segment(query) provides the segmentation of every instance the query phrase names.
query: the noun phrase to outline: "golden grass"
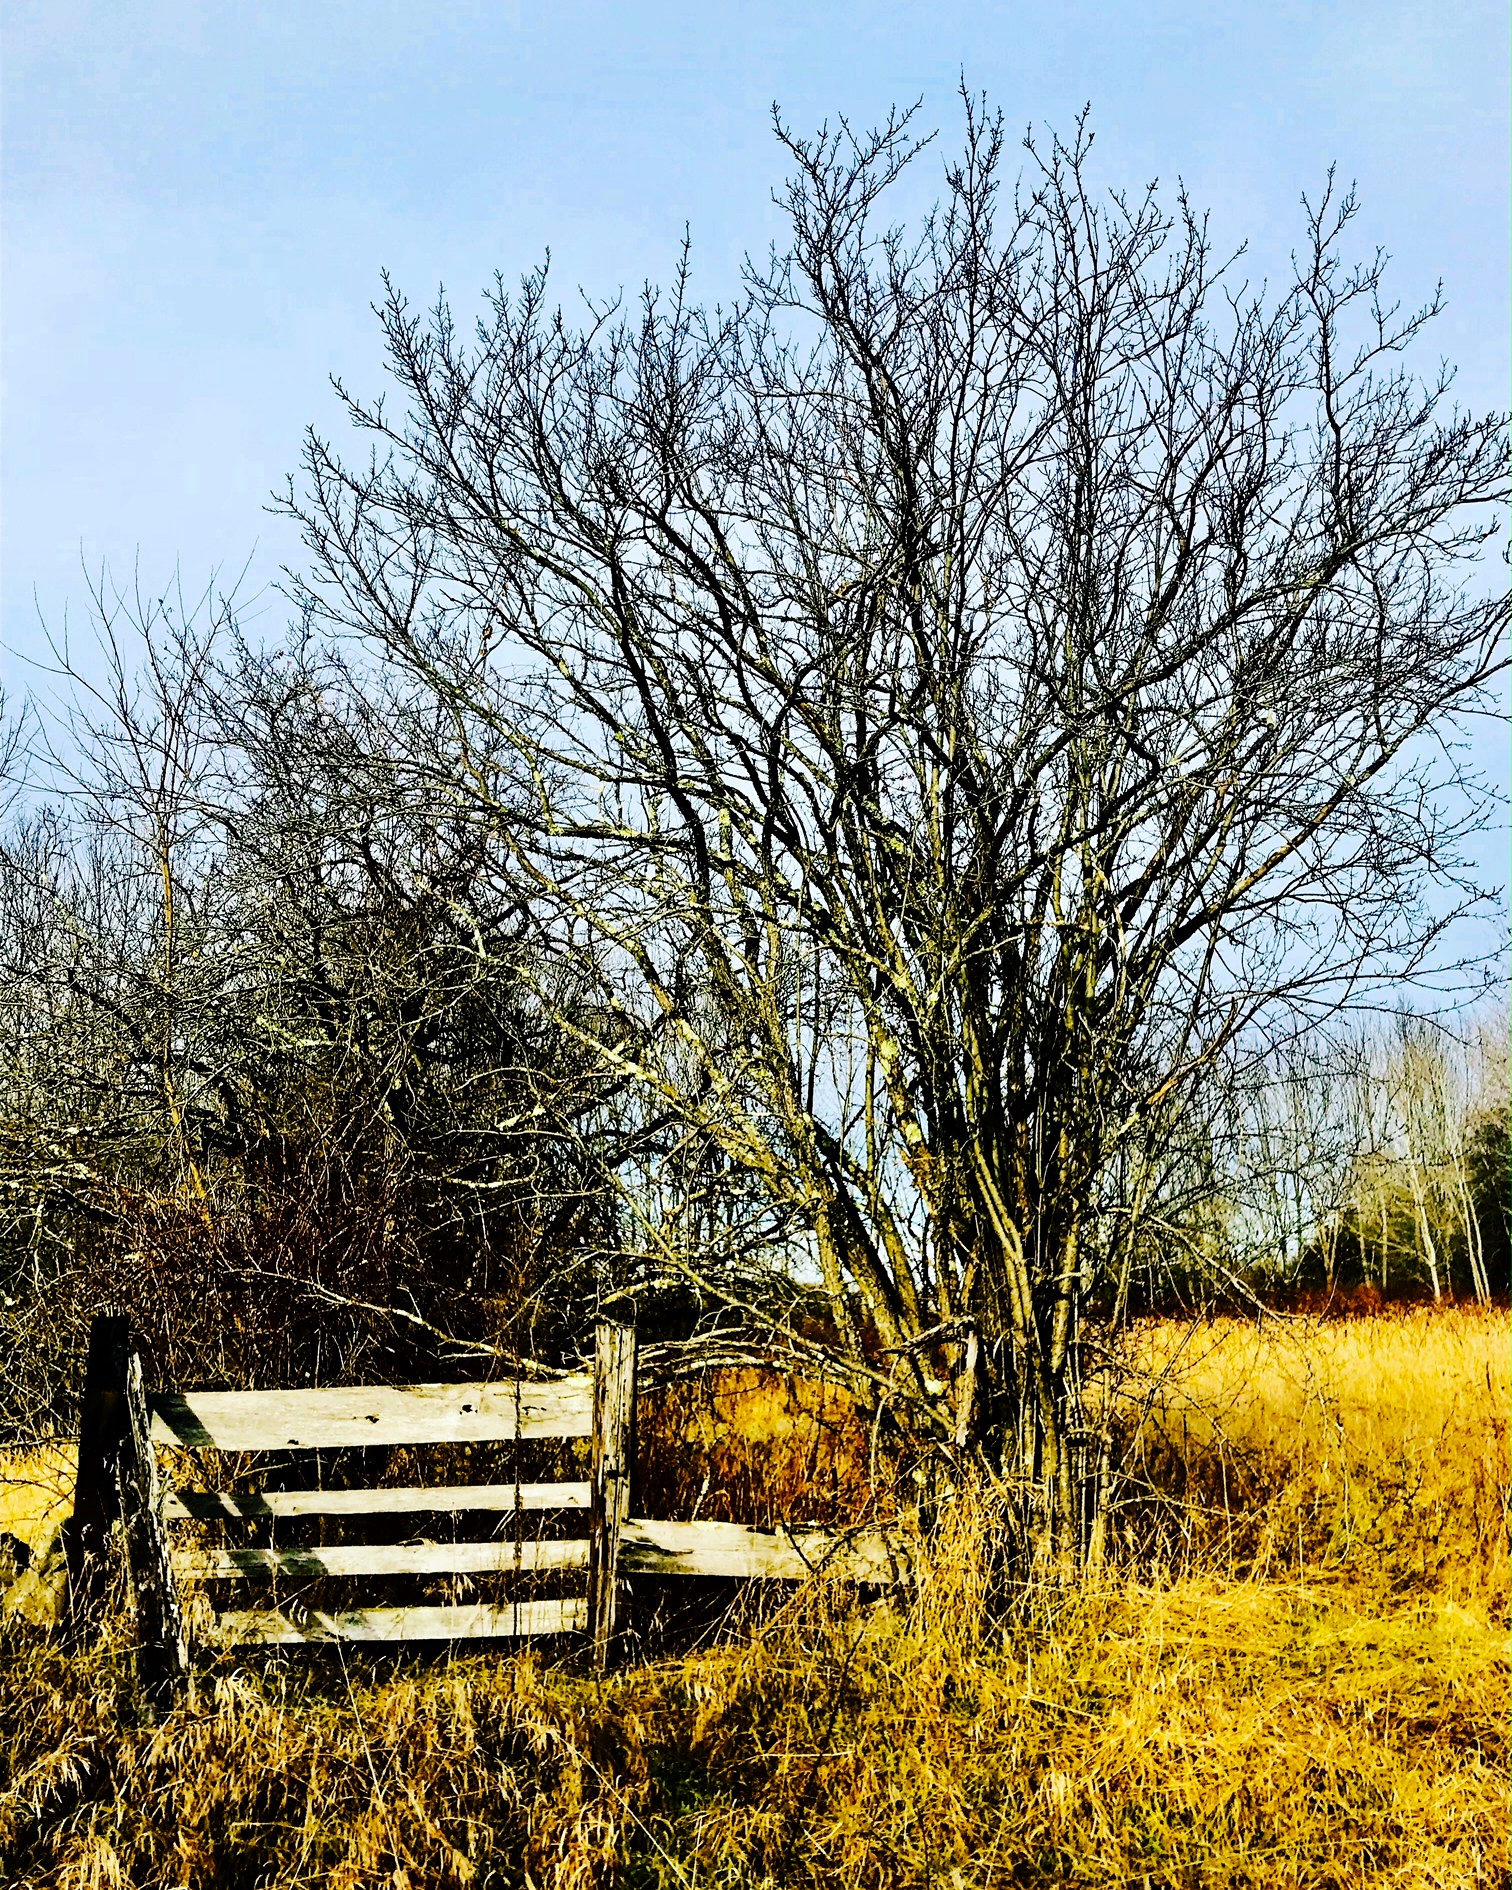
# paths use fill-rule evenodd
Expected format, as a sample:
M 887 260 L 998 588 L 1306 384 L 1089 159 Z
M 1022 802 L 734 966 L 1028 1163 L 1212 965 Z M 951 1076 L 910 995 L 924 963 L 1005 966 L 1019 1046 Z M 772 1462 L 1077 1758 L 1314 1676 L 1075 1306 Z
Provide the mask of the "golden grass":
M 0 1534 L 11 1535 L 33 1554 L 38 1554 L 72 1510 L 77 1454 L 75 1445 L 57 1442 L 26 1451 L 0 1452 Z
M 1508 1587 L 1509 1416 L 1512 1412 L 1512 1350 L 1506 1311 L 1448 1307 L 1337 1321 L 1268 1318 L 1263 1324 L 1224 1319 L 1195 1329 L 1161 1321 L 1138 1332 L 1128 1398 L 1139 1403 L 1130 1468 L 1143 1491 L 1131 1504 L 1130 1534 L 1146 1556 L 1155 1551 L 1169 1566 L 1261 1574 L 1335 1570 L 1406 1593 L 1421 1589 L 1479 1605 L 1504 1619 Z
M 701 1517 L 771 1526 L 781 1523 L 829 1525 L 857 1522 L 887 1502 L 886 1477 L 875 1477 L 870 1432 L 845 1388 L 819 1377 L 763 1371 L 752 1367 L 729 1367 L 659 1387 L 640 1399 L 637 1426 L 638 1505 L 643 1514 L 687 1517 L 695 1504 Z
M 475 1655 L 432 1666 L 218 1671 L 160 1728 L 135 1724 L 129 1676 L 117 1653 L 69 1663 L 47 1647 L 11 1651 L 4 1765 L 12 1778 L 0 1830 L 12 1882 L 94 1889 L 108 1885 L 765 1884 L 985 1886 L 1064 1883 L 1205 1886 L 1496 1886 L 1505 1881 L 1506 1643 L 1483 1619 L 1440 1601 L 1375 1614 L 1332 1587 L 1190 1580 L 1152 1591 L 1120 1583 L 1025 1628 L 983 1626 L 974 1591 L 984 1516 L 960 1517 L 908 1610 L 846 1610 L 821 1589 L 742 1642 L 595 1682 L 546 1669 L 532 1656 Z
M 1152 1890 L 1499 1887 L 1507 1881 L 1506 1314 L 1445 1312 L 1334 1325 L 1203 1328 L 1173 1364 L 1174 1328 L 1145 1330 L 1136 1387 L 1156 1391 L 1139 1436 L 1151 1485 L 1126 1515 L 1168 1559 L 1160 1579 L 1117 1573 L 1072 1599 L 1041 1598 L 1009 1620 L 989 1599 L 993 1507 L 969 1492 L 948 1509 L 914 1596 L 861 1609 L 821 1584 L 722 1645 L 593 1680 L 522 1654 L 205 1663 L 194 1701 L 155 1727 L 142 1722 L 129 1664 L 118 1642 L 72 1659 L 36 1631 L 7 1627 L 0 1661 L 0 1877 L 19 1886 L 363 1886 L 824 1885 L 830 1890 L 1125 1884 Z M 725 1385 L 751 1448 L 763 1441 L 782 1479 L 808 1459 L 817 1418 L 757 1384 Z M 700 1484 L 721 1438 L 690 1436 L 697 1406 L 670 1413 Z

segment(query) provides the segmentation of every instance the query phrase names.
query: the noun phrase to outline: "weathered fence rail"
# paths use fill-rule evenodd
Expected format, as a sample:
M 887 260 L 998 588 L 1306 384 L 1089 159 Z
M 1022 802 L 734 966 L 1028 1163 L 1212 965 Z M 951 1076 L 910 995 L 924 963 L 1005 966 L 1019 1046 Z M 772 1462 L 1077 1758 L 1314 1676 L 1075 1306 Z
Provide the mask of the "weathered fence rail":
M 123 1521 L 145 1685 L 157 1701 L 171 1697 L 188 1673 L 189 1647 L 179 1583 L 274 1584 L 274 1606 L 228 1606 L 215 1613 L 213 1637 L 233 1645 L 586 1634 L 598 1665 L 606 1662 L 620 1612 L 620 1577 L 634 1575 L 801 1579 L 821 1569 L 860 1582 L 892 1583 L 907 1572 L 897 1542 L 880 1533 L 764 1530 L 733 1523 L 653 1520 L 631 1516 L 637 1342 L 632 1324 L 608 1317 L 596 1327 L 593 1370 L 555 1380 L 232 1392 L 163 1392 L 149 1398 L 124 1319 L 104 1315 L 92 1333 L 81 1418 L 78 1482 L 70 1542 L 69 1625 L 76 1640 L 89 1634 L 104 1604 L 102 1569 L 111 1526 Z M 157 1453 L 288 1453 L 589 1439 L 588 1478 L 348 1489 L 273 1488 L 235 1493 L 163 1486 Z M 237 1546 L 173 1540 L 175 1526 L 299 1523 L 309 1519 L 458 1518 L 515 1518 L 513 1539 Z M 581 1595 L 322 1609 L 278 1597 L 277 1584 L 360 1579 L 570 1576 L 582 1573 Z M 558 1528 L 586 1516 L 586 1535 L 525 1538 L 521 1518 L 555 1516 Z
M 583 1374 L 544 1384 L 497 1383 L 359 1387 L 291 1391 L 201 1392 L 158 1396 L 152 1400 L 152 1436 L 157 1443 L 181 1448 L 244 1451 L 498 1442 L 543 1438 L 568 1439 L 590 1436 L 593 1426 L 594 1374 Z

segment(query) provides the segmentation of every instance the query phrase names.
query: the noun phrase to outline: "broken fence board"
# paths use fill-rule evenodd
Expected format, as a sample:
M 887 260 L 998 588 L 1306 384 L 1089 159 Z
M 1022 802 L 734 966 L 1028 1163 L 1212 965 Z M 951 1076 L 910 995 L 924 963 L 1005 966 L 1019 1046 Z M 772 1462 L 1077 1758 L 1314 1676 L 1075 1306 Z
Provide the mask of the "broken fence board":
M 195 1392 L 157 1396 L 152 1402 L 152 1435 L 155 1442 L 185 1448 L 243 1451 L 511 1441 L 517 1438 L 589 1436 L 593 1421 L 593 1380 L 589 1374 L 547 1383 L 518 1385 L 511 1382 L 334 1388 L 296 1391 Z
M 583 1510 L 589 1506 L 590 1488 L 588 1482 L 564 1482 L 337 1490 L 266 1491 L 233 1495 L 216 1492 L 182 1491 L 170 1493 L 164 1503 L 165 1519 L 233 1522 L 320 1515 L 345 1516 L 415 1513 L 457 1513 L 467 1511 L 515 1511 Z
M 344 1545 L 299 1549 L 180 1550 L 172 1555 L 174 1572 L 206 1582 L 279 1576 L 302 1579 L 357 1576 L 397 1576 L 502 1573 L 587 1568 L 588 1541 L 557 1541 L 430 1543 Z
M 297 1617 L 279 1610 L 235 1611 L 217 1616 L 215 1637 L 223 1643 L 280 1645 L 329 1641 L 390 1641 L 445 1640 L 580 1633 L 587 1624 L 587 1605 L 584 1599 L 521 1602 L 517 1605 L 472 1604 L 457 1606 L 376 1608 L 343 1613 L 315 1612 Z
M 822 1531 L 766 1530 L 735 1523 L 630 1519 L 623 1526 L 619 1566 L 622 1574 L 690 1575 L 746 1579 L 771 1578 L 798 1580 L 820 1572 L 849 1580 L 892 1584 L 906 1565 L 896 1545 L 880 1532 L 870 1531 L 838 1535 Z

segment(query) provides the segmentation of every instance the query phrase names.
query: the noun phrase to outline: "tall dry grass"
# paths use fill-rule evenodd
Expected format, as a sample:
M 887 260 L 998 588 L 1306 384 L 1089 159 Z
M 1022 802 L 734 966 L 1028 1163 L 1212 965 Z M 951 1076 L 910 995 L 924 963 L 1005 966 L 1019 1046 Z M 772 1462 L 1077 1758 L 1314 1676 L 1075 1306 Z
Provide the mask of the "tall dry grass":
M 784 1523 L 828 1526 L 858 1523 L 881 1507 L 894 1514 L 897 1465 L 891 1452 L 885 1456 L 845 1387 L 821 1377 L 738 1366 L 722 1368 L 659 1386 L 641 1396 L 637 1416 L 637 1507 L 642 1514 L 684 1517 L 694 1511 L 708 1520 L 731 1520 L 769 1527 Z
M 1430 1592 L 1481 1607 L 1505 1620 L 1508 1585 L 1509 1416 L 1512 1412 L 1512 1355 L 1506 1311 L 1418 1307 L 1362 1319 L 1268 1318 L 1260 1323 L 1223 1319 L 1196 1327 L 1154 1322 L 1136 1334 L 1135 1370 L 1124 1389 L 1132 1436 L 1122 1525 L 1132 1551 L 1182 1573 L 1200 1570 L 1258 1577 L 1336 1572 L 1401 1593 Z
M 1173 1328 L 1144 1333 L 1143 1490 L 1127 1510 L 1169 1557 L 1158 1580 L 1117 1573 L 1073 1598 L 1044 1595 L 1007 1614 L 991 1593 L 994 1505 L 971 1491 L 947 1508 L 912 1596 L 863 1606 L 819 1583 L 723 1643 L 594 1680 L 528 1653 L 206 1662 L 195 1701 L 155 1728 L 142 1721 L 129 1663 L 118 1641 L 72 1661 L 35 1631 L 7 1629 L 0 1675 L 0 1874 L 17 1885 L 662 1886 L 977 1887 L 1067 1884 L 1186 1887 L 1500 1886 L 1506 1881 L 1508 1652 L 1504 1629 L 1507 1316 L 1451 1313 L 1331 1327 L 1209 1328 L 1180 1348 Z M 793 1403 L 753 1384 L 728 1388 L 752 1438 L 769 1419 L 773 1454 L 809 1448 Z

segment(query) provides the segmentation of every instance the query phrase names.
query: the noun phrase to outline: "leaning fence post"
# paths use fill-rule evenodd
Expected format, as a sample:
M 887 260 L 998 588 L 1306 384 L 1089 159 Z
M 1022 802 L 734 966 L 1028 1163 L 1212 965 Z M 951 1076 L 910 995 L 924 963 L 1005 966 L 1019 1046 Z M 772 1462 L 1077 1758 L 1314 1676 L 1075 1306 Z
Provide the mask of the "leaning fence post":
M 124 1520 L 137 1624 L 137 1669 L 149 1701 L 156 1708 L 170 1707 L 185 1683 L 189 1669 L 187 1634 L 163 1528 L 161 1494 L 156 1456 L 152 1439 L 140 1357 L 134 1351 L 129 1358 L 125 1391 L 126 1421 L 118 1459 L 119 1495 Z
M 119 1515 L 116 1467 L 126 1414 L 125 1397 L 130 1320 L 122 1313 L 97 1313 L 91 1324 L 81 1408 L 74 1505 L 65 1536 L 68 1578 L 65 1632 L 74 1647 L 84 1646 L 98 1630 L 107 1580 L 107 1553 L 111 1527 Z
M 596 1324 L 592 1440 L 588 1622 L 595 1666 L 606 1667 L 617 1618 L 619 1552 L 623 1527 L 629 1512 L 634 1426 L 636 1336 L 632 1312 L 610 1310 Z

